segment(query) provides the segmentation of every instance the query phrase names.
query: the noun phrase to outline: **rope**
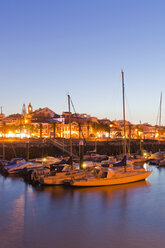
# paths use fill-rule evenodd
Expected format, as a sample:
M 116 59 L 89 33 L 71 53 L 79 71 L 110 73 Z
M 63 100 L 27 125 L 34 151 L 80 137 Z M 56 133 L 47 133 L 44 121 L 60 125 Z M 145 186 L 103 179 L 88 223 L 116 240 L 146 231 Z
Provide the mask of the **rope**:
M 86 141 L 82 130 L 81 127 L 80 120 L 79 122 L 79 117 L 77 115 L 74 105 L 72 101 L 72 98 L 71 100 L 71 104 L 75 113 L 77 119 L 78 125 L 79 123 L 80 132 L 82 133 L 83 139 L 83 140 L 86 146 Z

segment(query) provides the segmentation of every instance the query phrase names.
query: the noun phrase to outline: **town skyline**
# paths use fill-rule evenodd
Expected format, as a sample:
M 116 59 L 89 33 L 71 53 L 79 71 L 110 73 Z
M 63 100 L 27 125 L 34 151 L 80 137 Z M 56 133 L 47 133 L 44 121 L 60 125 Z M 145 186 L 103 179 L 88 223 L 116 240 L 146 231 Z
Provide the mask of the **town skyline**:
M 3 107 L 1 107 L 2 114 L 6 117 L 19 114 L 20 115 L 22 115 L 23 111 L 23 109 L 24 107 L 27 114 L 28 112 L 28 107 L 29 103 L 30 105 L 32 104 L 33 111 L 35 112 L 39 110 L 48 109 L 52 111 L 56 114 L 60 116 L 64 115 L 62 114 L 68 112 L 68 110 L 67 108 L 65 109 L 61 112 L 59 112 L 54 109 L 52 109 L 48 106 L 38 106 L 38 108 L 35 108 L 31 102 L 27 103 L 23 103 L 22 107 L 21 107 L 19 112 L 7 113 L 6 115 L 4 111 L 3 112 Z M 71 114 L 84 115 L 90 117 L 97 118 L 99 120 L 103 119 L 107 119 L 113 122 L 114 121 L 123 121 L 123 119 L 113 119 L 109 117 L 109 118 L 106 116 L 97 116 L 91 113 L 87 113 L 83 112 L 82 113 L 78 112 L 74 112 L 73 108 L 72 110 L 71 108 Z M 131 122 L 130 120 L 126 118 L 126 122 L 128 122 L 134 125 L 144 124 L 148 124 L 154 126 L 159 126 L 159 117 L 157 114 L 157 119 L 154 125 L 154 122 L 153 124 L 146 121 L 147 122 L 143 122 L 140 120 L 139 122 L 135 123 Z M 161 126 L 164 126 L 162 123 Z M 158 113 L 159 115 L 159 110 Z
M 34 109 L 32 104 L 30 102 L 27 107 L 23 103 L 22 112 L 23 113 L 19 114 L 18 113 L 7 116 L 1 113 L 0 116 L 0 137 L 4 137 L 10 140 L 12 138 L 16 139 L 31 138 L 62 138 L 69 139 L 70 135 L 70 127 L 71 129 L 71 134 L 72 138 L 79 139 L 97 140 L 98 139 L 105 140 L 109 140 L 120 139 L 124 137 L 128 139 L 134 139 L 147 140 L 145 139 L 164 140 L 165 138 L 165 126 L 153 126 L 147 123 L 143 123 L 135 124 L 128 121 L 120 120 L 112 120 L 105 118 L 100 119 L 95 116 L 88 115 L 84 113 L 72 113 L 65 111 L 60 114 L 54 111 L 47 107 L 44 108 Z M 126 131 L 124 135 L 124 125 Z

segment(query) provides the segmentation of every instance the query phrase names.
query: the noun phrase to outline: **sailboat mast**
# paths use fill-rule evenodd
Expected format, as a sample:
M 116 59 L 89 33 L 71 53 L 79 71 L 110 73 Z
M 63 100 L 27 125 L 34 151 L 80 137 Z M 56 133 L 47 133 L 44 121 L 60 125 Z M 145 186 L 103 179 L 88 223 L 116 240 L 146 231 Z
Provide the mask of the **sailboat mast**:
M 2 130 L 3 144 L 2 142 L 3 148 L 3 153 L 2 158 L 3 156 L 3 162 L 5 159 L 5 139 L 4 134 L 5 136 L 4 127 L 4 122 L 3 111 L 2 106 L 0 107 L 1 109 L 2 123 Z
M 162 105 L 162 93 L 161 91 L 160 102 L 160 107 L 159 120 L 159 153 L 160 151 L 160 131 L 161 123 L 161 119 Z
M 71 163 L 71 167 L 73 167 L 72 154 L 72 142 L 71 129 L 71 117 L 70 104 L 70 95 L 68 95 L 68 100 L 69 114 L 69 122 L 70 136 L 70 155 Z
M 4 135 L 5 137 L 4 126 L 4 120 L 2 120 L 2 128 L 3 142 L 3 163 L 5 159 L 5 139 Z
M 160 107 L 159 120 L 159 128 L 161 125 L 161 118 L 162 104 L 162 93 L 161 91 L 160 102 Z
M 123 154 L 126 155 L 126 135 L 125 120 L 125 95 L 124 80 L 124 73 L 122 70 L 122 86 L 123 100 L 123 115 L 124 129 L 124 141 Z

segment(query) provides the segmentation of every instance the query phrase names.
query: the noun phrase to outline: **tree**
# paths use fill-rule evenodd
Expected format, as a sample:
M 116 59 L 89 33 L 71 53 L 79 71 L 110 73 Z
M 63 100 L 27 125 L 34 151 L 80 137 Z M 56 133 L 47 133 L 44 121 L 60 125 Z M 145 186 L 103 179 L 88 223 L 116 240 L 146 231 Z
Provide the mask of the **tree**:
M 40 134 L 40 138 L 42 138 L 42 132 L 43 128 L 42 123 L 39 124 Z
M 102 131 L 106 132 L 110 132 L 110 128 L 108 124 L 106 124 L 99 122 L 98 123 L 96 122 L 94 123 L 92 123 L 92 128 L 96 131 L 94 132 Z

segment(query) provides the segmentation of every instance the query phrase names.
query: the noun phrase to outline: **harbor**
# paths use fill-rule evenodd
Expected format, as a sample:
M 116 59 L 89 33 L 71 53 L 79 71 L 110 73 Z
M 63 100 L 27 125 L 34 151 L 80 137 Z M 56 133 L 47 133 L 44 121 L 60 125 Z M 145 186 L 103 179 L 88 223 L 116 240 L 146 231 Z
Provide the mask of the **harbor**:
M 0 28 L 1 32 L 0 81 L 1 90 L 0 107 L 0 248 L 165 248 L 165 105 L 164 101 L 165 89 L 164 69 L 165 65 L 164 47 L 165 41 L 164 25 L 165 21 L 165 2 L 160 0 L 144 1 L 116 0 L 85 0 L 81 1 L 69 0 L 30 0 L 26 1 L 18 0 L 0 1 Z

